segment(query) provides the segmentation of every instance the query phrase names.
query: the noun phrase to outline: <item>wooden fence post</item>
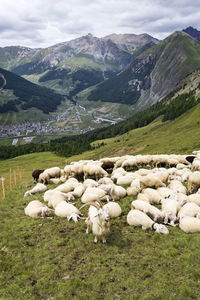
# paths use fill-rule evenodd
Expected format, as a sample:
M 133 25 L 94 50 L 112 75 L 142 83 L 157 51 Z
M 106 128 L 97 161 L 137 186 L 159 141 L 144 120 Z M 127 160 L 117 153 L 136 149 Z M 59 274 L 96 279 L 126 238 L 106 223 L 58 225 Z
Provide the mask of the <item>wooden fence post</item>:
M 10 167 L 10 173 L 9 180 L 10 192 L 12 188 L 12 169 Z
M 16 172 L 15 169 L 13 175 L 14 173 L 14 184 L 16 187 Z
M 0 179 L 2 182 L 2 191 L 3 199 L 5 199 L 5 189 L 4 182 L 6 178 L 2 177 Z

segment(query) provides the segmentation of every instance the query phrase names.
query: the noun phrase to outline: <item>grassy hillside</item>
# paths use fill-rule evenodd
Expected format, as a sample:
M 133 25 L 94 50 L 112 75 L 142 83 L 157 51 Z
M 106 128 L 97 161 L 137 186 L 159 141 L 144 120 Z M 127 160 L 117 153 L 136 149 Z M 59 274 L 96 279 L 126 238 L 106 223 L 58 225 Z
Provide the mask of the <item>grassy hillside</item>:
M 83 220 L 76 224 L 57 217 L 41 219 L 32 219 L 24 215 L 23 209 L 30 200 L 37 199 L 41 200 L 42 196 L 23 198 L 23 193 L 33 185 L 31 173 L 33 167 L 65 166 L 66 161 L 49 153 L 39 153 L 24 156 L 9 160 L 0 162 L 0 173 L 8 178 L 10 170 L 17 172 L 18 168 L 23 166 L 23 175 L 17 179 L 17 186 L 7 193 L 6 199 L 0 201 L 0 299 L 61 299 L 133 299 L 150 300 L 197 299 L 200 292 L 199 283 L 200 278 L 199 265 L 199 246 L 200 238 L 199 234 L 188 235 L 181 232 L 179 228 L 169 228 L 170 234 L 166 237 L 151 231 L 143 231 L 127 225 L 126 216 L 133 198 L 127 197 L 120 201 L 123 211 L 123 216 L 112 222 L 111 232 L 107 244 L 94 244 L 92 235 L 85 235 L 85 225 Z M 77 206 L 80 207 L 80 201 L 77 201 Z M 87 209 L 82 211 L 86 215 Z

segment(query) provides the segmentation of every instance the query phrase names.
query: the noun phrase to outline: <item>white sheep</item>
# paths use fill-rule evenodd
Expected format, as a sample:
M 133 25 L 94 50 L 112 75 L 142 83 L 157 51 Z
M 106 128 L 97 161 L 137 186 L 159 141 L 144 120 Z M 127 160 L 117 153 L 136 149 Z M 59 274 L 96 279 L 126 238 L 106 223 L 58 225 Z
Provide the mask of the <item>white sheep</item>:
M 104 178 L 99 179 L 98 184 L 101 184 L 99 185 L 104 184 L 108 185 L 113 184 L 113 182 L 111 178 L 107 177 L 102 177 Z
M 110 217 L 111 218 L 115 218 L 119 217 L 122 213 L 122 210 L 119 204 L 115 202 L 111 201 L 113 202 L 109 202 L 102 207 L 107 209 L 105 210 L 107 210 Z
M 198 189 L 200 186 L 200 172 L 198 171 L 193 172 L 189 177 L 188 182 L 188 192 L 191 193 L 195 193 Z
M 186 233 L 195 233 L 200 232 L 200 219 L 195 217 L 185 216 L 187 217 L 183 217 L 180 221 L 179 226 L 181 229 L 182 230 Z
M 199 216 L 200 211 L 200 207 L 196 204 L 191 202 L 192 203 L 187 203 L 182 207 L 181 208 L 178 213 L 178 216 L 179 220 L 186 216 L 194 217 Z
M 164 214 L 165 218 L 164 219 L 164 224 L 168 224 L 172 226 L 176 226 L 175 223 L 177 220 L 177 214 L 180 208 L 180 205 L 178 201 L 172 197 L 170 198 L 162 199 L 161 202 L 161 210 Z
M 76 223 L 80 219 L 81 213 L 73 204 L 62 201 L 55 207 L 55 214 L 60 217 L 65 217 L 69 220 L 68 221 L 71 219 Z
M 95 237 L 94 242 L 97 243 L 98 239 L 103 241 L 101 242 L 106 243 L 106 238 L 110 231 L 110 217 L 108 213 L 108 208 L 103 208 L 100 203 L 92 202 L 88 202 L 81 207 L 80 210 L 86 205 L 90 205 L 88 212 L 88 216 L 85 222 L 87 226 L 86 233 L 88 234 L 91 230 Z
M 123 187 L 119 186 L 113 185 L 110 190 L 109 195 L 110 195 L 112 200 L 117 201 L 118 201 L 126 196 L 126 194 L 127 194 L 125 189 Z
M 79 185 L 75 187 L 74 191 L 72 192 L 75 198 L 80 198 L 82 196 L 86 189 L 86 187 L 84 187 L 84 185 L 80 183 Z
M 150 188 L 145 188 L 147 189 L 143 189 L 142 194 L 145 194 L 148 198 L 149 201 L 148 202 L 152 204 L 160 204 L 160 202 L 162 198 L 157 190 Z
M 55 190 L 49 190 L 45 192 L 43 198 L 45 202 L 48 202 L 48 206 L 51 207 L 55 208 L 61 201 L 67 201 L 68 199 L 68 195 L 65 193 L 63 193 L 54 189 Z
M 37 218 L 41 217 L 50 216 L 52 215 L 52 210 L 50 209 L 42 203 L 41 202 L 37 200 L 33 200 L 28 204 L 24 210 L 25 214 L 26 215 L 33 218 Z
M 104 200 L 105 195 L 106 197 L 106 193 L 103 189 L 94 187 L 88 187 L 85 191 L 81 198 L 81 202 L 83 203 L 92 202 L 90 201 Z
M 92 176 L 90 177 L 95 177 L 96 180 L 98 180 L 102 177 L 107 177 L 108 175 L 108 174 L 100 165 L 96 164 L 93 162 L 94 163 L 89 163 L 83 167 L 84 179 L 87 179 L 85 178 Z
M 156 222 L 162 222 L 164 217 L 164 216 L 163 212 L 159 210 L 159 209 L 147 202 L 145 202 L 141 200 L 134 200 L 133 202 L 132 200 L 131 207 L 132 209 L 136 209 L 144 212 L 145 213 L 152 219 Z
M 79 183 L 76 179 L 74 180 L 70 179 L 72 180 L 68 179 L 66 182 L 56 187 L 55 190 L 65 193 L 67 193 L 73 191 L 79 184 Z
M 173 180 L 173 182 L 172 180 L 168 186 L 168 188 L 179 193 L 187 194 L 185 193 L 187 193 L 187 189 L 186 188 L 181 182 L 177 180 Z
M 166 186 L 161 180 L 158 175 L 154 174 L 149 174 L 145 176 L 144 176 L 141 177 L 140 181 L 141 185 L 143 185 L 145 187 L 151 187 L 153 188 L 164 187 Z
M 61 175 L 61 169 L 58 167 L 53 167 L 51 168 L 45 169 L 44 172 L 42 172 L 39 176 L 39 182 L 46 183 L 48 183 L 50 178 L 59 178 Z
M 44 184 L 40 183 L 37 183 L 32 189 L 25 192 L 24 197 L 30 196 L 35 194 L 37 193 L 41 193 L 46 191 L 47 189 L 47 188 Z
M 83 185 L 85 188 L 90 187 L 98 187 L 99 184 L 94 180 L 92 179 L 86 179 L 85 181 L 84 179 Z
M 143 212 L 138 210 L 133 209 L 128 213 L 127 218 L 127 222 L 129 225 L 142 227 L 143 230 L 151 229 L 156 231 L 158 233 L 167 234 L 169 233 L 168 229 L 164 225 L 156 223 L 149 217 Z
M 187 202 L 192 202 L 200 206 L 200 194 L 198 193 L 193 193 L 195 194 L 188 195 L 187 198 Z

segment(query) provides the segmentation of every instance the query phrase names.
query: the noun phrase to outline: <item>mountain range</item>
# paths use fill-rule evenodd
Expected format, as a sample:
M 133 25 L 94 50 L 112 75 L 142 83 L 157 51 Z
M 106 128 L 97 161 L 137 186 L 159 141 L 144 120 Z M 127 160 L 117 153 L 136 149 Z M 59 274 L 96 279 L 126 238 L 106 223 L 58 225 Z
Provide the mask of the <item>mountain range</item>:
M 0 92 L 0 113 L 9 111 L 11 105 L 14 110 L 24 110 L 35 106 L 44 113 L 54 111 L 64 98 L 58 94 L 70 96 L 81 102 L 83 97 L 90 101 L 111 102 L 124 103 L 133 106 L 136 111 L 150 106 L 163 98 L 175 89 L 180 82 L 188 75 L 200 67 L 200 45 L 199 40 L 200 32 L 191 26 L 184 30 L 175 32 L 162 41 L 156 39 L 147 34 L 136 35 L 132 34 L 112 34 L 102 38 L 97 38 L 90 34 L 70 41 L 61 43 L 44 49 L 34 49 L 18 46 L 0 48 L 0 84 L 6 77 L 6 86 L 3 86 Z M 18 92 L 22 86 L 26 93 Z M 32 93 L 37 90 L 37 94 Z

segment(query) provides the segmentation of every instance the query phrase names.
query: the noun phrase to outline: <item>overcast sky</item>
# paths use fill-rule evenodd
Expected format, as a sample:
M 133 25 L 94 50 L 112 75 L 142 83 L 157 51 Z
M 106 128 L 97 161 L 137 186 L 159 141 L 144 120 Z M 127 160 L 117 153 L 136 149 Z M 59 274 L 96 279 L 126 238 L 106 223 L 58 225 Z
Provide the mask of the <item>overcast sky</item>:
M 32 47 L 46 47 L 61 42 L 66 41 L 91 33 L 96 36 L 101 37 L 113 33 L 133 33 L 138 34 L 143 33 L 147 33 L 157 38 L 162 39 L 174 31 L 183 29 L 191 25 L 200 30 L 200 0 L 0 0 L 0 46 L 15 45 L 20 45 Z

